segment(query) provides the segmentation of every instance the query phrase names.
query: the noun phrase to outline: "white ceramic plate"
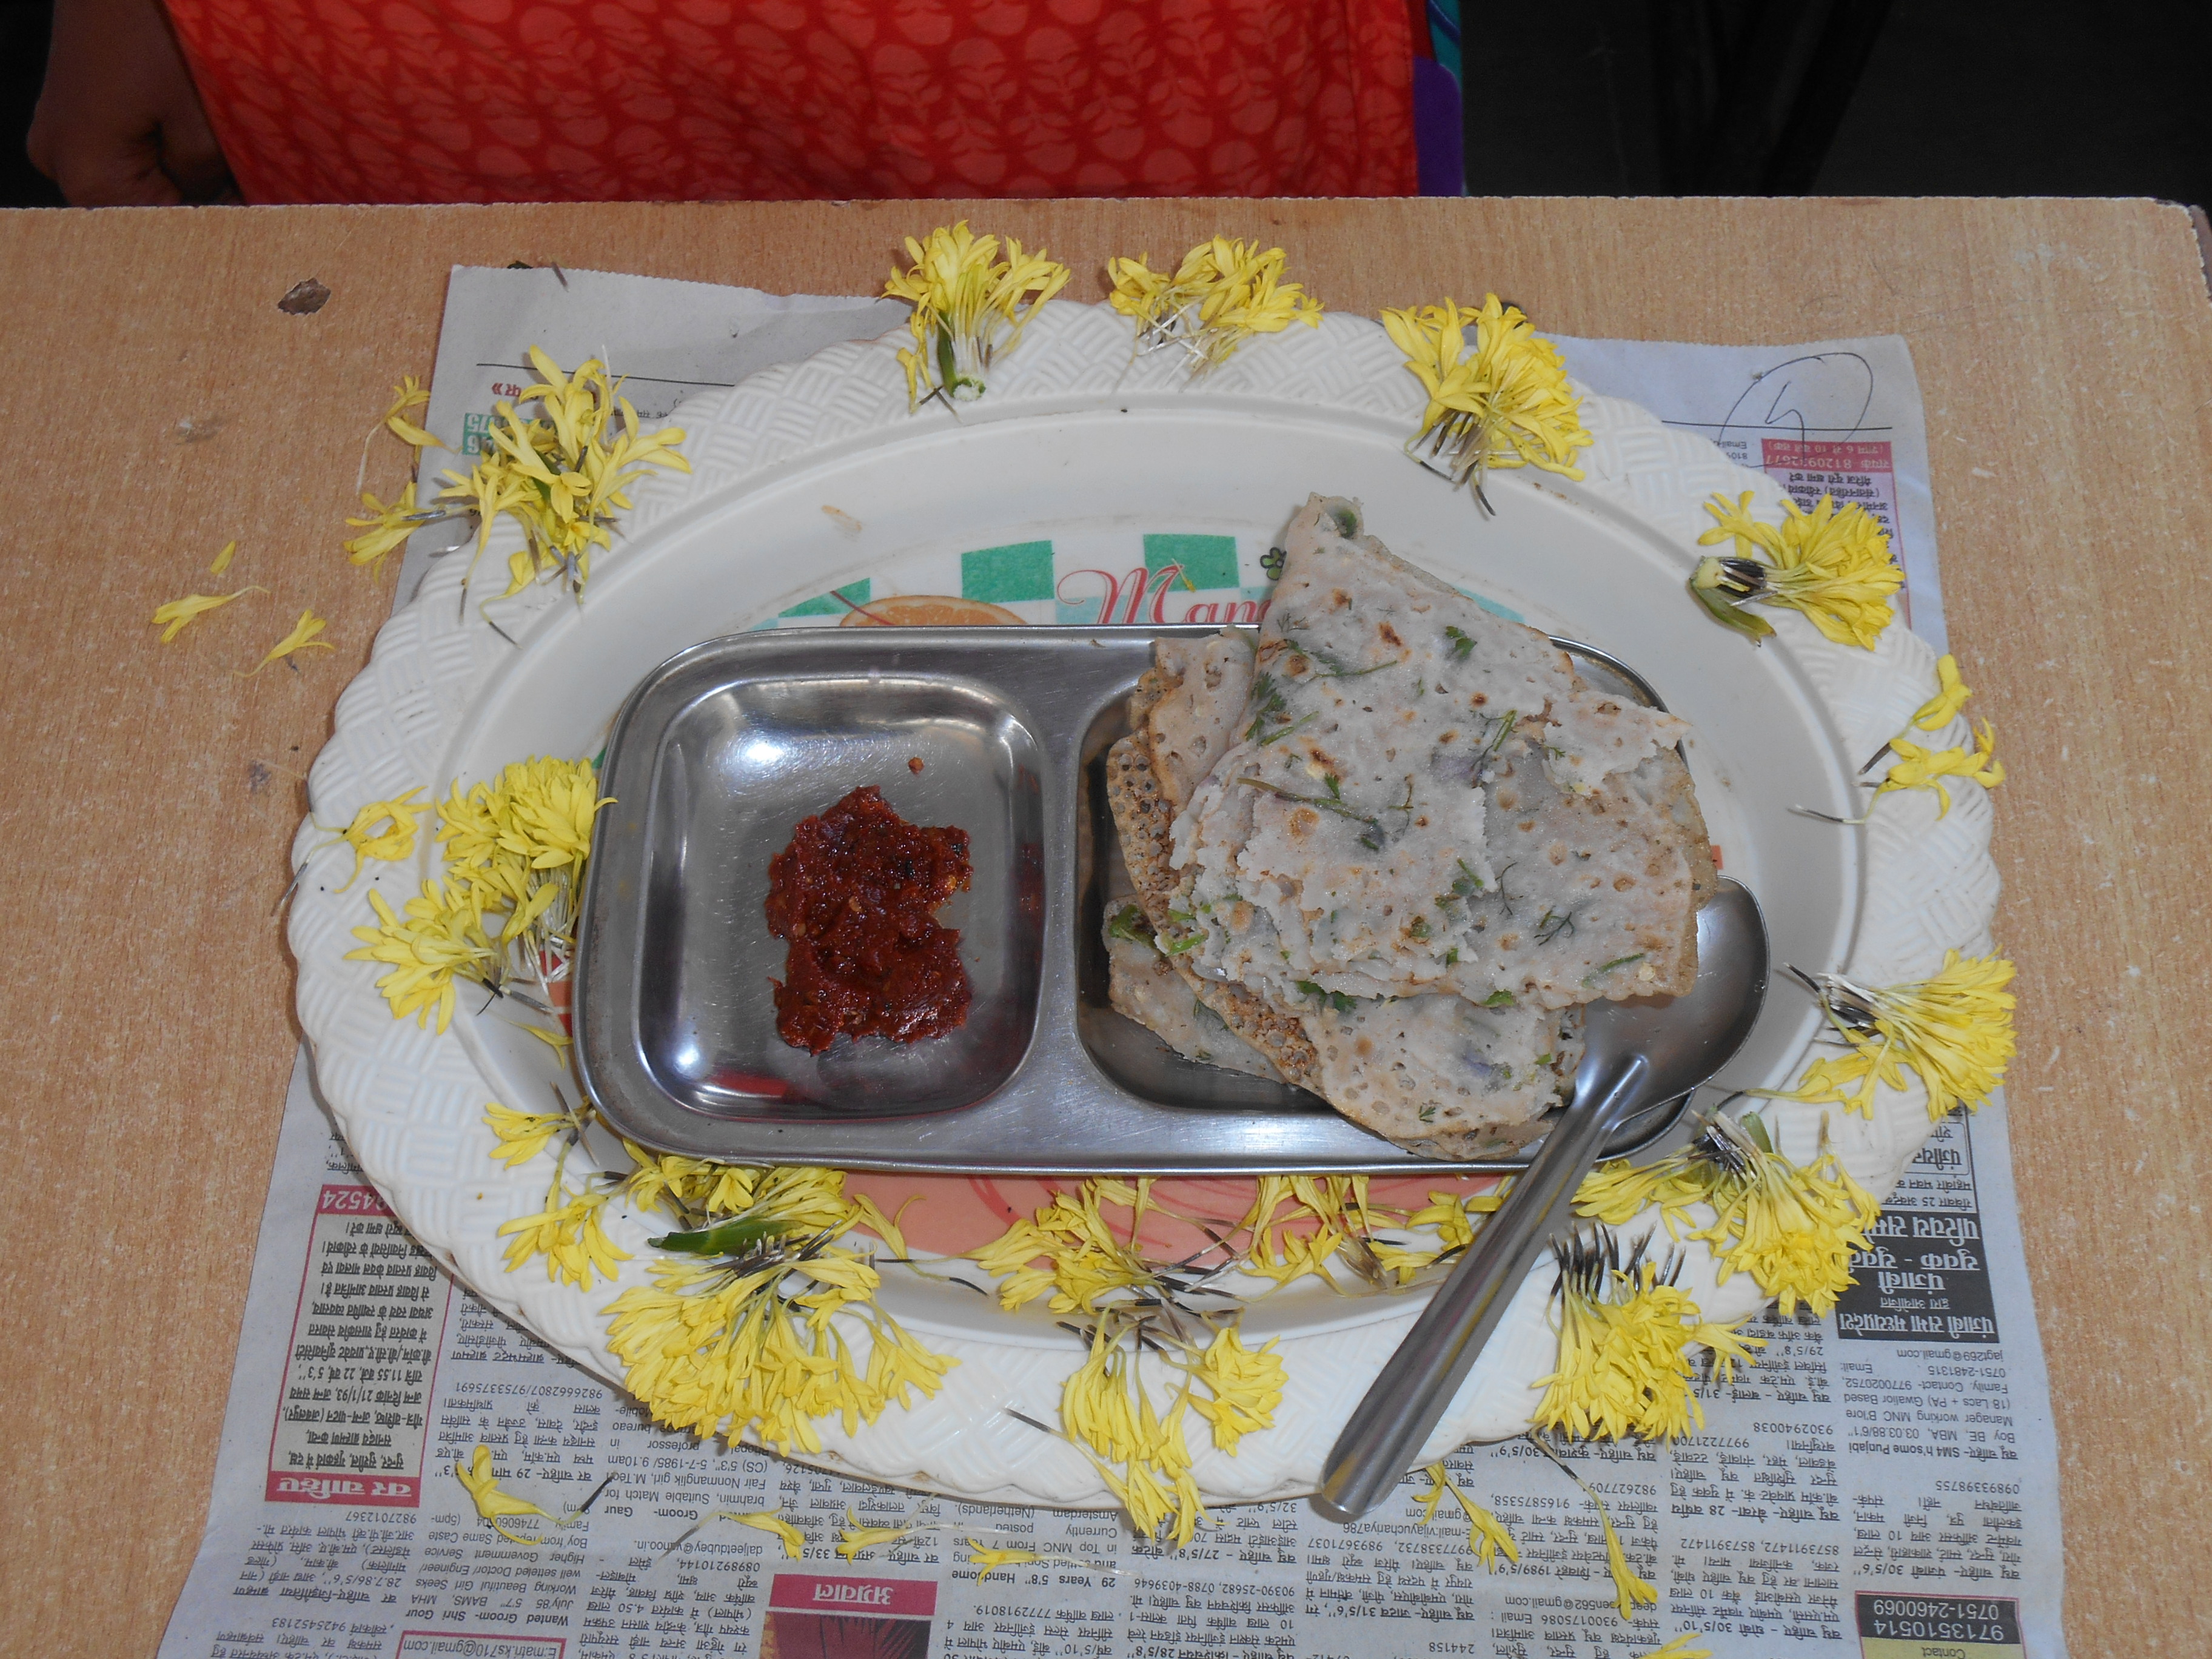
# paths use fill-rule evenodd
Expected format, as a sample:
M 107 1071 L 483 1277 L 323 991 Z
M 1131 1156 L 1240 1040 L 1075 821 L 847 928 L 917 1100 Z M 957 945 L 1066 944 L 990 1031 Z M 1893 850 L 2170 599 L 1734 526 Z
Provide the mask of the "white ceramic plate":
M 1778 960 L 1881 984 L 1932 974 L 1948 947 L 1984 952 L 1997 892 L 1986 795 L 1966 784 L 1941 822 L 1925 794 L 1888 796 L 1867 829 L 1848 831 L 1790 813 L 1796 804 L 1847 815 L 1863 799 L 1853 775 L 1934 689 L 1933 650 L 1897 624 L 1872 652 L 1832 645 L 1793 613 L 1769 611 L 1779 633 L 1759 649 L 1715 625 L 1683 590 L 1712 493 L 1752 491 L 1764 517 L 1778 514 L 1782 492 L 1702 441 L 1615 399 L 1588 399 L 1582 483 L 1524 471 L 1492 475 L 1495 518 L 1401 453 L 1424 397 L 1378 325 L 1348 316 L 1253 342 L 1199 388 L 1164 355 L 1132 362 L 1130 324 L 1104 308 L 1056 303 L 1044 309 L 978 404 L 909 412 L 895 339 L 841 345 L 681 409 L 694 473 L 647 481 L 582 606 L 547 588 L 488 605 L 496 630 L 459 598 L 464 556 L 446 559 L 380 635 L 371 662 L 345 692 L 310 781 L 314 817 L 327 823 L 418 784 L 435 798 L 529 755 L 592 753 L 627 691 L 660 659 L 697 641 L 756 625 L 834 623 L 853 599 L 968 591 L 1034 621 L 1120 620 L 1224 619 L 1263 595 L 1262 556 L 1310 490 L 1361 498 L 1370 529 L 1395 551 L 1529 623 L 1595 645 L 1634 665 L 1697 729 L 1689 761 L 1726 870 L 1760 897 Z M 378 966 L 344 960 L 373 884 L 399 905 L 434 869 L 428 836 L 412 864 L 374 866 L 343 895 L 344 851 L 319 854 L 290 913 L 300 1006 L 324 1092 L 363 1167 L 414 1234 L 474 1291 L 561 1352 L 617 1383 L 603 1312 L 621 1286 L 646 1281 L 644 1239 L 664 1224 L 611 1214 L 608 1233 L 633 1255 L 618 1285 L 581 1291 L 504 1267 L 499 1224 L 541 1208 L 550 1166 L 495 1164 L 484 1103 L 547 1110 L 556 1073 L 545 1044 L 467 1005 L 442 1037 L 393 1019 L 374 988 Z M 987 1500 L 1106 1507 L 1113 1502 L 1085 1457 L 1014 1420 L 1008 1407 L 1048 1421 L 1079 1350 L 1044 1317 L 1007 1316 L 970 1291 L 890 1269 L 879 1301 L 927 1344 L 962 1360 L 937 1398 L 848 1435 L 824 1422 L 822 1462 L 848 1473 Z M 1199 1450 L 1194 1471 L 1208 1502 L 1271 1499 L 1311 1490 L 1339 1426 L 1420 1307 L 1418 1297 L 1342 1297 L 1309 1283 L 1255 1305 L 1247 1334 L 1279 1337 L 1290 1383 L 1273 1431 L 1247 1437 L 1237 1457 Z M 1520 1431 L 1554 1357 L 1543 1271 L 1533 1274 L 1432 1440 L 1431 1451 Z M 1883 1094 L 1873 1120 L 1831 1115 L 1843 1158 L 1863 1185 L 1886 1194 L 1929 1129 L 1918 1087 Z M 1759 1031 L 1724 1080 L 1742 1087 L 1794 1078 L 1818 1023 L 1810 1001 L 1778 983 Z M 1702 1246 L 1692 1248 L 1683 1281 L 1711 1319 L 1754 1311 L 1759 1295 L 1742 1275 L 1717 1288 Z M 1821 1113 L 1785 1105 L 1769 1115 L 1794 1157 L 1810 1156 Z M 496 590 L 519 534 L 503 524 L 479 567 L 478 594 Z M 1181 561 L 1206 584 L 1160 583 L 1148 568 Z M 295 842 L 295 861 L 328 838 L 308 823 Z M 1964 742 L 1963 721 L 1931 741 Z

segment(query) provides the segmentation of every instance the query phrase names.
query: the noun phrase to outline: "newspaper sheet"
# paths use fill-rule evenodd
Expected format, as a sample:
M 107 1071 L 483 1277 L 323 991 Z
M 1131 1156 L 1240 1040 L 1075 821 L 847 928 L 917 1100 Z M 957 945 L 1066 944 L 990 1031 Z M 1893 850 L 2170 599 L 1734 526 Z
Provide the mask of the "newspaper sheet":
M 626 1655 L 1112 1656 L 1114 1659 L 1472 1655 L 1511 1659 L 1631 1659 L 1680 1634 L 1721 1658 L 1853 1650 L 1871 1659 L 2056 1659 L 2063 1654 L 2057 1463 L 2043 1358 L 2025 1267 L 2002 1097 L 1940 1127 L 1892 1197 L 1851 1290 L 1827 1320 L 1763 1318 L 1760 1364 L 1700 1393 L 1705 1430 L 1672 1443 L 1576 1447 L 1569 1460 L 1608 1506 L 1630 1565 L 1658 1589 L 1658 1605 L 1620 1616 L 1598 1515 L 1583 1493 L 1525 1442 L 1466 1449 L 1448 1460 L 1456 1481 L 1502 1519 L 1519 1545 L 1519 1564 L 1480 1566 L 1449 1504 L 1425 1525 L 1413 1480 L 1364 1522 L 1339 1528 L 1299 1502 L 1222 1510 L 1182 1553 L 1137 1540 L 1115 1515 L 982 1506 L 870 1486 L 655 1429 L 629 1398 L 549 1352 L 440 1273 L 364 1181 L 317 1100 L 304 1054 L 292 1079 L 253 1270 L 205 1537 L 160 1650 L 163 1659 L 233 1659 L 293 1650 L 502 1659 L 611 1659 Z M 1910 579 L 1914 627 L 1942 638 L 1921 410 L 1905 342 L 1895 337 L 1759 349 L 1565 341 L 1570 364 L 1586 382 L 1706 434 L 1805 498 L 1850 495 L 1892 523 Z M 794 300 L 594 273 L 456 271 L 429 415 L 432 431 L 471 434 L 532 343 L 656 370 L 659 401 L 883 328 L 870 301 Z M 478 1519 L 453 1468 L 486 1444 L 507 1490 L 580 1519 L 539 1548 L 509 1542 Z M 863 1522 L 940 1527 L 848 1564 L 833 1551 L 848 1510 Z M 706 1516 L 781 1507 L 806 1538 L 801 1559 L 762 1533 Z M 1054 1556 L 978 1577 L 963 1539 Z

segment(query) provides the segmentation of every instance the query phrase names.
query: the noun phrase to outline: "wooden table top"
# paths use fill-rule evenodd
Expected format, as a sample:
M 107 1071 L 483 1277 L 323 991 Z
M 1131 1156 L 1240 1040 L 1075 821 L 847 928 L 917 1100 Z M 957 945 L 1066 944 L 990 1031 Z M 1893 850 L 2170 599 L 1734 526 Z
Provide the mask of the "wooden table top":
M 291 963 L 271 914 L 311 760 L 392 595 L 339 552 L 364 433 L 402 373 L 429 377 L 449 266 L 528 261 L 830 294 L 873 292 L 905 236 L 964 212 L 1071 264 L 1075 298 L 1097 298 L 1108 255 L 1176 249 L 1218 229 L 1279 240 L 1310 289 L 1340 310 L 1507 293 L 1549 329 L 1581 335 L 1758 343 L 1898 331 L 1910 339 L 1924 398 L 1952 643 L 2002 743 L 1996 850 L 2008 885 L 1996 935 L 2020 965 L 2020 1055 L 2008 1080 L 2016 1170 L 2063 1457 L 2069 1640 L 2076 1656 L 2212 1651 L 2205 1502 L 2212 1220 L 2197 1180 L 2212 1168 L 2212 1095 L 2195 1053 L 2212 972 L 2203 848 L 2212 843 L 2212 642 L 2204 626 L 2212 566 L 2212 305 L 2186 212 L 2144 201 L 1517 200 L 1449 202 L 898 204 L 60 210 L 0 214 L 0 340 L 18 480 L 0 556 L 0 730 L 16 774 L 0 793 L 9 939 L 0 982 L 15 1128 L 1 1172 L 7 1433 L 0 1437 L 0 1626 L 10 1652 L 150 1654 L 199 1540 L 288 1071 L 295 1048 Z M 226 673 L 242 630 L 202 628 L 166 648 L 146 623 L 155 604 L 210 583 L 208 560 L 236 538 L 236 571 L 327 616 L 335 650 L 246 681 Z M 311 276 L 332 290 L 319 313 L 285 315 L 275 301 Z M 372 449 L 368 485 L 386 495 L 402 481 L 398 445 Z

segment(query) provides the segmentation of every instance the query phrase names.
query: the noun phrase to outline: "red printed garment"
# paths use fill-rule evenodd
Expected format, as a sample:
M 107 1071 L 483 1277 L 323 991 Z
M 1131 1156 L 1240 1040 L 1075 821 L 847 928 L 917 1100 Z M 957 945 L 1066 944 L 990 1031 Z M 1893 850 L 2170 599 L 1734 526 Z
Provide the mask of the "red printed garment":
M 1411 33 L 1405 0 L 167 0 L 240 192 L 251 203 L 741 199 L 1079 195 L 1393 195 L 1416 189 Z

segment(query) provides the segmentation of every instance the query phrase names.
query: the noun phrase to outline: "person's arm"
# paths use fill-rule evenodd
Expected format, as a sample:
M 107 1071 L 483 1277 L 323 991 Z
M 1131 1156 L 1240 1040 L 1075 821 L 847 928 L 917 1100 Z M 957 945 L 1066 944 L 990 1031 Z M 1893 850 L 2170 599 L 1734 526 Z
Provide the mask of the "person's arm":
M 44 84 L 26 143 L 29 158 L 75 205 L 161 205 L 216 200 L 232 191 L 230 175 L 160 0 L 55 0 L 52 42 Z

